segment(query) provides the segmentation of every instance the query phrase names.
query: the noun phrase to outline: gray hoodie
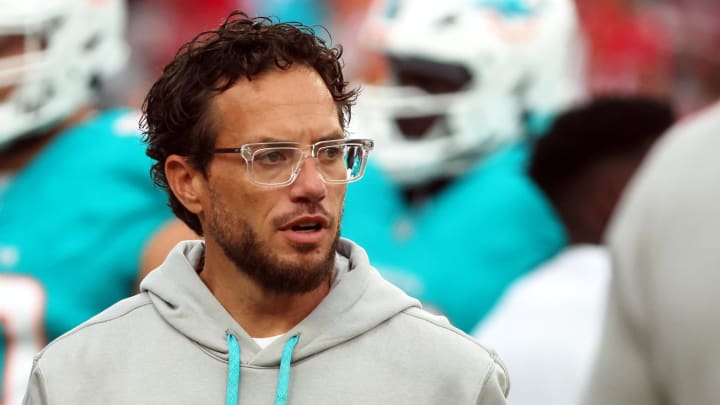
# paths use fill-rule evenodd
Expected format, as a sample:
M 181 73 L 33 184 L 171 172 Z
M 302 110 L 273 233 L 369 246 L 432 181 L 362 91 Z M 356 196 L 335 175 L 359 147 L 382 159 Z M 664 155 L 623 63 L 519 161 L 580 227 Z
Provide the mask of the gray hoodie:
M 369 264 L 366 252 L 352 242 L 342 239 L 338 249 L 337 274 L 329 294 L 309 316 L 266 348 L 262 350 L 214 297 L 202 282 L 195 269 L 204 249 L 201 241 L 185 241 L 176 246 L 163 264 L 143 281 L 140 294 L 120 302 L 49 344 L 35 359 L 24 404 L 272 404 L 365 404 L 504 404 L 509 387 L 507 371 L 497 357 L 447 322 L 420 309 L 418 302 L 381 278 Z

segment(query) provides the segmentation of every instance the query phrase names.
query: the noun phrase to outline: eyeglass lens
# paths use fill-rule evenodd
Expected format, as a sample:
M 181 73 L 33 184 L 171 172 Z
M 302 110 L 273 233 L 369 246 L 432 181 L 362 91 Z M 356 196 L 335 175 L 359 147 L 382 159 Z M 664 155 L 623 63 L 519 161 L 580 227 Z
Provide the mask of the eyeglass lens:
M 257 150 L 253 155 L 252 172 L 253 180 L 259 183 L 271 185 L 287 183 L 291 179 L 301 163 L 304 153 L 301 149 L 292 147 L 270 147 Z M 356 144 L 340 144 L 320 147 L 316 152 L 315 163 L 326 182 L 345 182 L 355 180 L 361 173 L 364 156 L 362 145 Z

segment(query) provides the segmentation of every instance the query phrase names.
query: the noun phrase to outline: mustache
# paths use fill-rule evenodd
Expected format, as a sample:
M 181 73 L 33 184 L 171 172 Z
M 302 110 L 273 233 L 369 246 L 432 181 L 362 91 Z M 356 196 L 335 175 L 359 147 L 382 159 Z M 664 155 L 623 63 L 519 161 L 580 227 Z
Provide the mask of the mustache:
M 278 228 L 291 221 L 298 216 L 307 215 L 315 215 L 319 214 L 327 218 L 331 227 L 334 226 L 336 219 L 332 214 L 319 204 L 315 203 L 310 203 L 299 206 L 292 211 L 278 216 L 272 219 L 272 223 L 274 227 Z

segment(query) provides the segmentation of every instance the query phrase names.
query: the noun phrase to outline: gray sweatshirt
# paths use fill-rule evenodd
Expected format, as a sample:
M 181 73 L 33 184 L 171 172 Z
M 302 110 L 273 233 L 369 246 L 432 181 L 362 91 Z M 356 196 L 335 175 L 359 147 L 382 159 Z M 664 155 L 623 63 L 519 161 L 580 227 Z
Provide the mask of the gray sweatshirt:
M 267 347 L 262 350 L 214 297 L 202 282 L 195 269 L 204 249 L 201 241 L 185 241 L 176 246 L 163 264 L 143 281 L 140 294 L 122 301 L 52 342 L 36 357 L 24 404 L 272 404 L 312 405 L 333 404 L 475 404 L 490 405 L 505 404 L 509 386 L 507 371 L 497 357 L 447 322 L 422 310 L 417 302 L 380 277 L 360 247 L 343 238 L 339 244 L 336 277 L 329 294 L 309 316 Z

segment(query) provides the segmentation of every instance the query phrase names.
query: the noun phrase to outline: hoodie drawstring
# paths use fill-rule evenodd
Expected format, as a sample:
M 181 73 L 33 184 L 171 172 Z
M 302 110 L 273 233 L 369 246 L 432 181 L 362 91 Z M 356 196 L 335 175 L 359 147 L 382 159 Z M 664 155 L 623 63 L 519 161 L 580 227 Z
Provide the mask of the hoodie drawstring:
M 292 352 L 299 339 L 299 336 L 292 336 L 286 343 L 282 354 L 278 379 L 278 385 L 276 391 L 276 398 L 275 405 L 285 405 L 287 400 L 290 375 L 290 369 L 292 354 Z
M 227 342 L 229 351 L 228 368 L 228 376 L 226 396 L 226 405 L 238 405 L 240 374 L 240 347 L 236 337 L 228 332 L 227 335 Z M 292 353 L 299 339 L 299 336 L 292 336 L 286 343 L 282 353 L 280 365 L 276 395 L 275 405 L 286 405 L 287 400 L 290 376 L 290 369 L 292 358 Z
M 227 340 L 229 352 L 228 367 L 228 377 L 226 393 L 226 405 L 238 405 L 240 370 L 240 348 L 235 336 L 228 332 L 227 335 Z

